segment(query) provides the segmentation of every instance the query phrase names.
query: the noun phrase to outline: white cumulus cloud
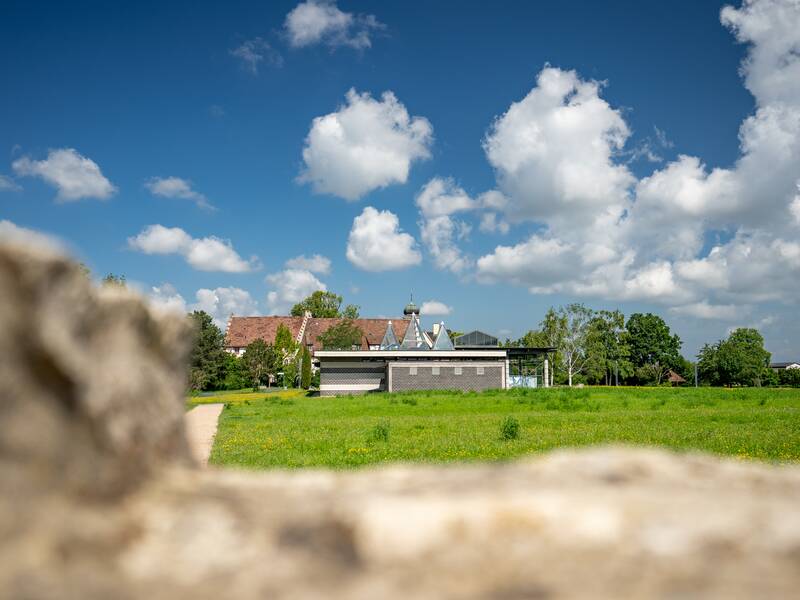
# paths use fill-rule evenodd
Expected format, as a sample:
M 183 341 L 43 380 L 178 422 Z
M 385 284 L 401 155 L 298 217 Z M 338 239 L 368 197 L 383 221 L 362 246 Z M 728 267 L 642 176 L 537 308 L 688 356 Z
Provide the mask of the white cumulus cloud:
M 299 302 L 317 290 L 326 291 L 328 287 L 322 282 L 310 271 L 303 269 L 289 269 L 268 275 L 266 280 L 274 289 L 268 293 L 266 298 L 269 314 L 287 314 L 293 305 Z
M 152 286 L 147 297 L 151 306 L 158 311 L 182 314 L 187 313 L 187 303 L 183 297 L 171 283 L 164 283 L 159 286 Z
M 291 46 L 302 47 L 323 43 L 331 47 L 346 46 L 358 49 L 371 47 L 371 33 L 386 27 L 372 15 L 358 15 L 341 11 L 333 0 L 308 0 L 297 5 L 286 17 L 284 27 Z
M 743 307 L 731 304 L 724 305 L 718 304 L 711 304 L 704 300 L 696 303 L 674 307 L 670 309 L 673 314 L 692 317 L 700 319 L 729 321 L 739 319 L 748 311 L 749 307 Z
M 419 264 L 422 259 L 413 236 L 400 230 L 398 216 L 388 210 L 380 211 L 368 206 L 355 218 L 349 235 L 346 254 L 349 261 L 360 269 L 374 272 L 403 269 Z
M 415 201 L 419 209 L 420 219 L 419 225 L 421 239 L 437 268 L 460 274 L 472 266 L 473 262 L 462 250 L 460 242 L 468 237 L 472 227 L 465 219 L 451 216 L 460 213 L 469 213 L 486 209 L 493 210 L 505 208 L 508 199 L 497 190 L 488 191 L 474 199 L 451 178 L 433 177 L 419 192 Z M 497 232 L 506 233 L 509 228 L 508 223 L 494 212 L 484 212 L 481 217 L 480 230 L 484 232 Z
M 47 158 L 43 160 L 34 160 L 27 156 L 19 158 L 12 163 L 12 168 L 18 176 L 31 176 L 38 177 L 57 188 L 58 192 L 56 197 L 57 201 L 66 202 L 74 201 L 86 198 L 107 199 L 117 192 L 115 187 L 102 173 L 98 164 L 70 148 L 50 150 Z
M 415 161 L 429 158 L 434 129 L 425 117 L 410 117 L 408 111 L 392 92 L 384 92 L 380 100 L 373 99 L 368 93 L 360 94 L 353 89 L 346 94 L 346 104 L 335 112 L 313 119 L 303 150 L 304 168 L 298 181 L 311 184 L 315 192 L 335 195 L 350 201 L 357 200 L 369 192 L 393 184 L 406 183 L 411 165 Z
M 497 119 L 484 140 L 485 151 L 508 205 L 493 211 L 513 221 L 530 220 L 536 224 L 536 233 L 514 245 L 502 245 L 476 261 L 478 281 L 512 283 L 528 287 L 533 293 L 558 293 L 671 305 L 674 315 L 731 321 L 752 310 L 756 303 L 773 302 L 795 306 L 800 295 L 800 263 L 798 174 L 800 152 L 800 3 L 793 0 L 747 0 L 738 8 L 725 7 L 720 18 L 749 49 L 742 67 L 745 85 L 754 94 L 755 112 L 741 123 L 739 134 L 741 155 L 732 166 L 709 168 L 700 157 L 682 154 L 637 181 L 623 161 L 629 130 L 621 112 L 601 97 L 602 85 L 582 80 L 575 72 L 545 67 L 531 92 Z M 678 145 L 656 130 L 661 147 Z M 482 230 L 493 229 L 492 217 L 483 215 Z M 710 241 L 720 237 L 724 239 L 707 252 Z
M 444 303 L 436 300 L 428 300 L 430 301 L 423 302 L 420 308 L 420 314 L 426 316 L 445 316 L 451 314 L 452 308 Z
M 211 315 L 214 321 L 220 328 L 225 329 L 229 315 L 250 316 L 259 314 L 258 304 L 252 297 L 248 291 L 234 287 L 220 287 L 212 289 L 202 288 L 196 291 L 196 302 L 190 306 L 190 310 L 202 310 Z
M 621 113 L 600 97 L 601 86 L 598 82 L 581 80 L 576 72 L 546 67 L 539 73 L 537 84 L 525 98 L 512 104 L 506 112 L 495 121 L 484 141 L 484 148 L 490 164 L 495 168 L 500 189 L 509 199 L 509 213 L 516 218 L 528 218 L 547 222 L 565 220 L 585 220 L 608 209 L 609 203 L 619 202 L 625 198 L 635 179 L 624 164 L 615 163 L 614 156 L 624 145 L 630 133 Z
M 292 269 L 300 269 L 323 275 L 329 274 L 331 269 L 331 261 L 326 257 L 319 254 L 315 254 L 309 257 L 303 255 L 290 259 L 286 261 L 286 267 Z
M 201 238 L 193 238 L 181 228 L 168 228 L 158 224 L 154 224 L 147 227 L 137 235 L 128 239 L 128 246 L 132 249 L 148 254 L 177 254 L 183 256 L 187 262 L 195 269 L 205 271 L 240 272 L 247 272 L 258 268 L 258 260 L 254 257 L 248 261 L 241 258 L 229 241 L 212 236 Z
M 209 314 L 216 325 L 224 330 L 230 315 L 247 316 L 257 315 L 259 311 L 257 302 L 248 291 L 234 287 L 201 288 L 196 291 L 194 303 L 189 304 L 171 283 L 164 283 L 159 286 L 152 286 L 146 297 L 151 307 L 159 311 L 177 314 L 185 314 L 191 311 L 203 311 Z
M 213 209 L 213 207 L 204 195 L 193 189 L 190 181 L 174 176 L 168 177 L 152 177 L 145 182 L 145 186 L 152 194 L 163 197 L 170 198 L 188 199 L 196 203 L 198 207 L 206 209 Z

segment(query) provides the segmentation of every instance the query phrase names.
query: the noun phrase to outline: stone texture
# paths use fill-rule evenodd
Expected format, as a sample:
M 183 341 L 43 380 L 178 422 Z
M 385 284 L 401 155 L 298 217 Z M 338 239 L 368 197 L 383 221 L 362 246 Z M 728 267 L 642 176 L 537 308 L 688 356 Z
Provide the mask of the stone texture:
M 119 494 L 137 483 L 154 466 L 190 460 L 183 427 L 186 358 L 189 347 L 189 328 L 185 319 L 154 316 L 135 294 L 114 285 L 96 289 L 77 265 L 43 248 L 27 248 L 0 245 L 0 396 L 0 472 L 5 483 L 37 473 L 39 484 L 50 487 L 68 485 L 80 487 L 86 494 Z
M 353 598 L 746 597 L 793 597 L 800 586 L 800 470 L 649 450 L 616 448 L 557 452 L 535 460 L 507 464 L 448 467 L 397 466 L 353 472 L 259 472 L 199 470 L 189 463 L 182 423 L 186 330 L 184 322 L 152 315 L 128 293 L 94 290 L 72 265 L 48 253 L 0 247 L 0 399 L 0 591 L 8 598 Z

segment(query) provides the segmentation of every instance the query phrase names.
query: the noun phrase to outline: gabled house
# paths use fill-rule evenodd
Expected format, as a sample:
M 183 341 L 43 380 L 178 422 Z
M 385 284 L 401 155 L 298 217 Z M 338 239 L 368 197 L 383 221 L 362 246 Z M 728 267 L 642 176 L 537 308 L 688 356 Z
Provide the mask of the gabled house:
M 314 318 L 308 314 L 302 317 L 286 316 L 259 316 L 243 317 L 231 315 L 228 321 L 225 337 L 225 351 L 241 356 L 248 344 L 260 338 L 269 344 L 273 344 L 279 326 L 283 325 L 287 327 L 298 344 L 305 345 L 312 353 L 323 348 L 318 338 L 331 327 L 342 322 L 341 318 Z M 366 319 L 354 319 L 353 322 L 363 333 L 359 350 L 377 350 L 380 346 L 389 324 L 392 323 L 397 336 L 404 336 L 410 321 L 400 318 L 394 319 L 368 318 Z

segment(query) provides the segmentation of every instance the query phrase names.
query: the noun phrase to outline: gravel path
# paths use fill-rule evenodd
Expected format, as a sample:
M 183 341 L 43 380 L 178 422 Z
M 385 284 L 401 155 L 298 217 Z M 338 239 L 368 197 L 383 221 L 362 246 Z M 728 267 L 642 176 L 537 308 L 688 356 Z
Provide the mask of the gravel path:
M 186 413 L 185 418 L 188 439 L 192 453 L 198 462 L 205 467 L 208 463 L 218 425 L 218 420 L 224 405 L 215 403 L 197 406 Z

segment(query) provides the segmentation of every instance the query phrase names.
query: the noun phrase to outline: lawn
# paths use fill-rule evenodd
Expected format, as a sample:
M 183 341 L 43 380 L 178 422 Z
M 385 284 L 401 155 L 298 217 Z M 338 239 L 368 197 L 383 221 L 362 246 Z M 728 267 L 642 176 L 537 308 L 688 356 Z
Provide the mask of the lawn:
M 249 389 L 226 391 L 207 392 L 202 395 L 193 396 L 189 396 L 186 401 L 186 409 L 188 410 L 202 404 L 210 404 L 214 403 L 233 404 L 258 401 L 262 400 L 268 397 L 273 399 L 278 398 L 290 398 L 295 399 L 301 397 L 305 397 L 305 392 L 301 390 L 285 390 L 277 387 L 265 392 L 254 392 Z
M 299 390 L 274 393 L 242 393 L 219 396 L 216 401 L 226 401 L 211 458 L 211 464 L 255 468 L 326 466 L 344 468 L 376 463 L 405 461 L 430 462 L 501 460 L 559 448 L 615 443 L 666 447 L 682 451 L 700 450 L 734 457 L 784 462 L 800 460 L 800 389 L 586 388 L 492 391 L 484 393 L 424 392 L 326 398 L 304 396 Z M 510 426 L 501 427 L 509 416 L 518 423 L 516 439 Z

